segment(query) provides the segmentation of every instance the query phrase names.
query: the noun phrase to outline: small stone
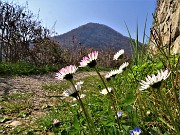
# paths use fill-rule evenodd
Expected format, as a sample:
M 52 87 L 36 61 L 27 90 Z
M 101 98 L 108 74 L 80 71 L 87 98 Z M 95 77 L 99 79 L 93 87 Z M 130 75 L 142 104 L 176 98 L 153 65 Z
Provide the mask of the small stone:
M 21 125 L 23 124 L 19 121 L 13 121 L 13 122 L 8 125 L 10 125 L 16 127 Z

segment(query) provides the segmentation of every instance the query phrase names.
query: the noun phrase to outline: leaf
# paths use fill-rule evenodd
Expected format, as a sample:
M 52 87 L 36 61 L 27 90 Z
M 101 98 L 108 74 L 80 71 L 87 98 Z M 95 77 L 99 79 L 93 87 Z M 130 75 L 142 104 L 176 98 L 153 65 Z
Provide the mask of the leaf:
M 7 117 L 0 117 L 0 123 L 3 123 L 9 120 L 11 120 L 11 118 Z
M 125 111 L 128 111 L 126 112 L 131 113 L 133 111 L 133 107 L 130 105 L 129 105 L 125 107 Z
M 154 127 L 150 129 L 150 134 L 155 135 L 163 135 L 159 129 L 158 127 Z
M 102 124 L 105 126 L 113 126 L 114 124 L 114 122 L 112 121 L 105 120 L 107 121 L 102 121 Z
M 80 129 L 80 125 L 78 119 L 75 119 L 73 122 L 74 128 L 79 131 Z
M 123 129 L 126 129 L 124 130 L 129 131 L 130 127 L 131 126 L 122 125 Z
M 121 102 L 125 105 L 124 106 L 132 104 L 135 100 L 135 97 L 133 93 L 131 92 L 132 93 L 128 93 L 126 96 L 126 98 Z

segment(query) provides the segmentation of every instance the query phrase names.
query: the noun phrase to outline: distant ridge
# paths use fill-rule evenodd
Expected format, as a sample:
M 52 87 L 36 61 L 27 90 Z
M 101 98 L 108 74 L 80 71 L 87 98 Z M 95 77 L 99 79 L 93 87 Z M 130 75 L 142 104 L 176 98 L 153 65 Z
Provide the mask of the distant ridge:
M 65 47 L 69 48 L 73 46 L 73 42 L 74 44 L 76 43 L 86 48 L 102 49 L 104 50 L 108 48 L 110 48 L 114 49 L 118 51 L 120 49 L 124 49 L 126 54 L 129 55 L 131 55 L 131 49 L 130 40 L 128 37 L 124 36 L 120 33 L 107 26 L 103 24 L 93 23 L 88 23 L 84 25 L 83 25 L 68 32 L 61 35 L 60 35 L 53 37 L 54 40 L 58 42 L 64 47 Z

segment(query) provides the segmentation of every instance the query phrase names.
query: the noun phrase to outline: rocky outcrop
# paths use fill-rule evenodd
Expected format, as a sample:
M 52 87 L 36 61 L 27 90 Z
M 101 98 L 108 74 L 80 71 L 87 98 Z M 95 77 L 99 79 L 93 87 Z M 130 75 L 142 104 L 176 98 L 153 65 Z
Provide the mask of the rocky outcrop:
M 172 45 L 172 53 L 176 53 L 174 54 L 180 53 L 180 0 L 157 0 L 157 5 L 155 13 L 155 20 L 156 20 L 153 26 L 157 31 L 158 35 L 161 35 L 162 39 L 163 45 L 168 45 L 171 41 Z M 151 41 L 150 46 L 153 50 L 154 48 L 155 50 L 155 46 L 153 42 L 152 43 Z M 151 38 L 152 41 L 155 39 Z

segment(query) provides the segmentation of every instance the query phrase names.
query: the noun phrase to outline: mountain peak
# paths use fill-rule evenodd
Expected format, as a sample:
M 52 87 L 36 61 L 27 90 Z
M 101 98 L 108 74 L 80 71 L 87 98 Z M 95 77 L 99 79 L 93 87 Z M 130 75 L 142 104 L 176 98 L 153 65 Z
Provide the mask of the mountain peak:
M 82 26 L 91 27 L 106 27 L 111 28 L 107 26 L 108 25 L 98 23 L 90 22 L 89 23 L 82 25 Z M 81 26 L 80 26 L 80 27 L 81 27 Z
M 64 47 L 70 47 L 75 43 L 81 43 L 82 46 L 86 48 L 103 49 L 111 48 L 116 50 L 123 49 L 125 50 L 126 54 L 131 55 L 131 49 L 130 42 L 129 38 L 124 36 L 110 27 L 103 24 L 95 23 L 94 23 L 91 22 L 81 26 L 61 35 L 53 37 L 55 38 L 53 39 L 57 41 Z

